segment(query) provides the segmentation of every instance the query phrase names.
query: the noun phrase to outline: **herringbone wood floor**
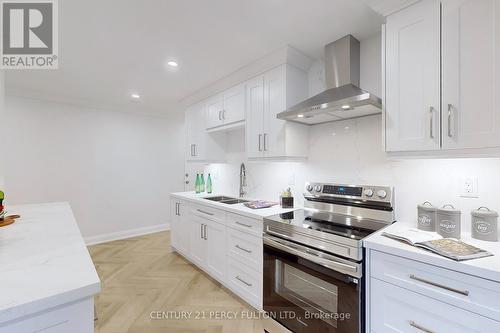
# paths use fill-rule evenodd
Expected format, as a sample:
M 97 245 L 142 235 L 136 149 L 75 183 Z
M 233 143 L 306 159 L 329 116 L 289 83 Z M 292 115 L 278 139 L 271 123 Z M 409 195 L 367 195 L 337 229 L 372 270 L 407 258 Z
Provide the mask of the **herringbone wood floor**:
M 240 314 L 244 311 L 253 311 L 253 309 L 176 253 L 170 249 L 170 233 L 167 231 L 139 237 L 105 243 L 88 247 L 101 280 L 102 291 L 96 298 L 96 308 L 98 316 L 95 333 L 144 333 L 177 332 L 182 333 L 197 332 L 216 333 L 263 332 L 263 326 L 269 320 L 249 319 L 224 320 L 212 319 L 195 319 L 194 317 L 186 319 L 151 319 L 150 315 L 152 311 L 202 311 L 208 316 L 211 311 L 235 311 Z

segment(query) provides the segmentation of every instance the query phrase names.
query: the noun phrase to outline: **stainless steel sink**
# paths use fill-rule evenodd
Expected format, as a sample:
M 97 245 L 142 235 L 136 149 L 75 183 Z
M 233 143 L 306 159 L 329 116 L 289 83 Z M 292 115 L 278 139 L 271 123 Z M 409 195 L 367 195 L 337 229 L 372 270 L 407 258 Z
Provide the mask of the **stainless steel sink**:
M 249 200 L 246 200 L 232 197 L 224 196 L 216 196 L 212 197 L 208 197 L 203 199 L 222 203 L 231 205 L 233 204 L 237 204 L 242 203 L 249 202 Z

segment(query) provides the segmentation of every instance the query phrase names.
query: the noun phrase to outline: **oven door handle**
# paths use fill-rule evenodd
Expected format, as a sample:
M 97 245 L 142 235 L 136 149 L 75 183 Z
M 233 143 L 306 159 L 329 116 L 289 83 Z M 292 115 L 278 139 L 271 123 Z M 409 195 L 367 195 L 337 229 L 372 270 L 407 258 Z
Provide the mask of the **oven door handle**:
M 337 271 L 342 273 L 349 274 L 359 277 L 361 276 L 361 272 L 357 266 L 352 265 L 329 259 L 323 258 L 319 255 L 323 253 L 315 250 L 311 250 L 304 248 L 304 252 L 299 246 L 292 245 L 288 242 L 283 240 L 279 240 L 273 237 L 268 236 L 264 236 L 263 240 L 265 244 L 270 246 L 298 256 L 320 265 Z M 288 244 L 284 244 L 285 241 Z

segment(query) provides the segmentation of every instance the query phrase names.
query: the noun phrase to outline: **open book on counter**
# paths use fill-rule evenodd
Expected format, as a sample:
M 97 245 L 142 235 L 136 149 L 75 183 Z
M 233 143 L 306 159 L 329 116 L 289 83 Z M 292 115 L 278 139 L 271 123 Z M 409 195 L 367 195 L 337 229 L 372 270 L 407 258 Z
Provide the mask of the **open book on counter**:
M 381 235 L 394 239 L 405 242 L 413 246 L 421 248 L 435 253 L 442 256 L 458 261 L 468 260 L 483 257 L 492 256 L 493 254 L 487 251 L 468 244 L 457 239 L 449 238 L 444 238 L 437 233 L 424 231 L 414 228 L 391 231 L 382 233 Z

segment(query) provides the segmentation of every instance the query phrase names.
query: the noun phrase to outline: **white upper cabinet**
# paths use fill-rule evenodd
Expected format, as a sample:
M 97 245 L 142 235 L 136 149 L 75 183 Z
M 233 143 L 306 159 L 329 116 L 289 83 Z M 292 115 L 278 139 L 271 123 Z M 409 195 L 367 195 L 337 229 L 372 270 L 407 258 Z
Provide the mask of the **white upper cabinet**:
M 202 103 L 199 103 L 186 110 L 185 115 L 186 141 L 186 161 L 220 161 L 224 159 L 225 145 L 225 133 L 207 133 L 206 128 L 207 117 L 206 116 L 206 104 Z
M 211 98 L 206 101 L 207 119 L 206 129 L 210 129 L 245 121 L 245 88 L 244 84 L 240 84 L 229 89 Z
M 412 151 L 435 150 L 440 149 L 440 4 L 438 0 L 424 0 L 412 6 L 388 17 L 385 29 L 385 85 L 385 122 L 386 150 L 390 152 L 401 151 Z
M 223 108 L 223 98 L 222 94 L 220 94 L 215 96 L 208 99 L 205 104 L 206 110 L 206 115 L 207 119 L 206 126 L 207 129 L 212 128 L 223 125 L 224 123 L 222 116 Z
M 246 82 L 246 135 L 247 153 L 249 158 L 307 158 L 308 146 L 308 129 L 306 125 L 288 122 L 276 118 L 277 114 L 307 98 L 307 76 L 305 72 L 291 65 L 284 64 Z
M 442 0 L 442 117 L 443 149 L 456 149 L 500 147 L 500 24 L 500 2 L 493 0 Z
M 500 4 L 494 0 L 423 0 L 388 17 L 385 29 L 385 137 L 386 151 L 393 152 L 437 151 L 441 150 L 453 153 L 468 152 L 472 149 L 500 148 L 500 111 L 498 107 L 500 95 L 500 35 Z

